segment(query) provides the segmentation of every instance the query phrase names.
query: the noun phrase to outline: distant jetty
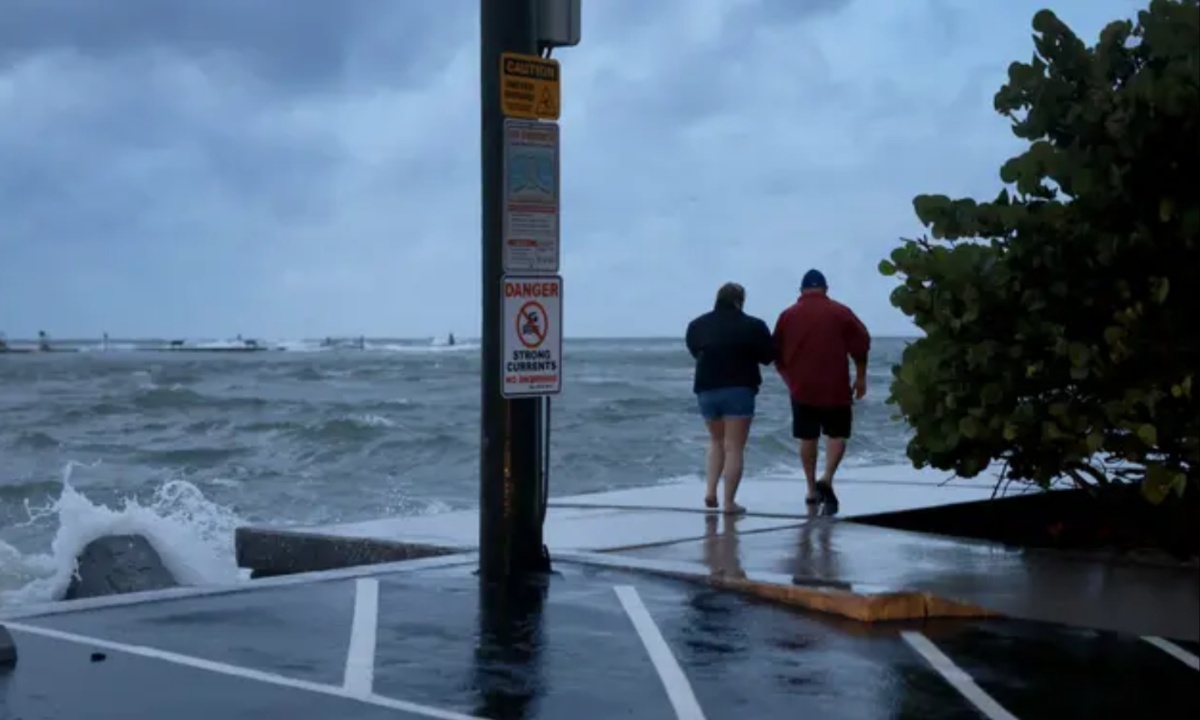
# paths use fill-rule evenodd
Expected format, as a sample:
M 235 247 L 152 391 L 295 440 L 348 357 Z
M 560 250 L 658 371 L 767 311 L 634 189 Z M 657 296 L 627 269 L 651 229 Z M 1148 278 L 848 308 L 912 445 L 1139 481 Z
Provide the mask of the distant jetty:
M 77 349 L 55 347 L 51 345 L 47 334 L 43 331 L 39 331 L 37 341 L 36 347 L 13 347 L 8 343 L 3 334 L 0 334 L 0 353 L 9 354 L 48 353 L 65 353 L 77 352 Z
M 213 354 L 277 352 L 314 350 L 337 351 L 365 351 L 369 349 L 366 336 L 342 337 L 328 336 L 319 340 L 303 340 L 296 343 L 269 343 L 237 336 L 233 340 L 145 339 L 126 339 L 112 342 L 107 332 L 98 339 L 75 339 L 52 342 L 46 332 L 40 330 L 35 340 L 10 341 L 0 332 L 0 354 L 81 353 L 85 354 L 115 352 L 150 353 L 196 353 Z M 454 333 L 449 333 L 443 338 L 424 338 L 425 343 L 434 348 L 454 348 L 460 344 Z M 393 344 L 382 345 L 383 349 L 417 347 L 423 343 L 418 340 L 398 340 Z
M 288 348 L 264 345 L 253 339 L 244 339 L 239 335 L 235 341 L 218 344 L 193 345 L 182 339 L 173 340 L 164 345 L 138 347 L 135 351 L 142 352 L 224 353 L 281 352 Z M 82 349 L 78 347 L 67 347 L 52 344 L 48 335 L 43 331 L 39 331 L 36 342 L 24 345 L 13 345 L 0 333 L 0 354 L 69 353 L 78 353 Z M 108 333 L 104 333 L 99 348 L 101 352 L 110 350 Z

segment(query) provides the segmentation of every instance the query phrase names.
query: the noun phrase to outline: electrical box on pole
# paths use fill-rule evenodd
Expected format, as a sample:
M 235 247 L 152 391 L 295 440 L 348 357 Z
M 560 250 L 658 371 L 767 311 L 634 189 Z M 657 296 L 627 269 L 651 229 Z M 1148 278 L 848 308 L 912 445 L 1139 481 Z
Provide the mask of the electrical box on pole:
M 543 48 L 570 47 L 578 45 L 581 39 L 581 0 L 535 0 L 537 4 L 537 31 L 539 46 Z

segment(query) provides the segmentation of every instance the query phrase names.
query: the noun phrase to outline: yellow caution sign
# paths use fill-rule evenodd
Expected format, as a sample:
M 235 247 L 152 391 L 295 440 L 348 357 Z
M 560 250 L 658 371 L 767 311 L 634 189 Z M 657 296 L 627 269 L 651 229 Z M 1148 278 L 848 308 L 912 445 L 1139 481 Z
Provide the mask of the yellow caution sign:
M 508 117 L 528 119 L 559 120 L 561 101 L 560 66 L 558 61 L 531 55 L 504 53 L 501 57 L 501 105 L 503 114 Z

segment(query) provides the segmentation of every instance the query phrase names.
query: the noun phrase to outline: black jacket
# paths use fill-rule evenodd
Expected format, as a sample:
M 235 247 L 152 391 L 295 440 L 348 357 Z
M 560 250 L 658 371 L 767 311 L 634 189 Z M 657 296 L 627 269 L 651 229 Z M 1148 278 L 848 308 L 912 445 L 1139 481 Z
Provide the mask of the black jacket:
M 734 306 L 718 304 L 713 311 L 700 316 L 689 323 L 686 334 L 687 348 L 696 361 L 693 389 L 695 393 L 730 387 L 748 387 L 757 391 L 763 382 L 759 366 L 771 364 L 774 354 L 771 332 L 762 320 L 747 314 Z

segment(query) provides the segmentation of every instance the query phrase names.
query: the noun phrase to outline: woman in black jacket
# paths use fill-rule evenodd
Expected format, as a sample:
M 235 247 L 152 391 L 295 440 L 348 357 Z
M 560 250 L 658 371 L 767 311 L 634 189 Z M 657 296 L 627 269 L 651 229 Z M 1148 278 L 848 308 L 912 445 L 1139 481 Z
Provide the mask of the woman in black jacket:
M 733 514 L 745 512 L 734 500 L 743 473 L 744 451 L 755 410 L 755 399 L 762 382 L 760 366 L 771 364 L 774 352 L 770 330 L 762 320 L 744 313 L 745 289 L 736 283 L 727 283 L 718 290 L 713 310 L 691 321 L 686 332 L 687 348 L 696 361 L 693 389 L 697 397 L 698 406 L 710 436 L 706 467 L 706 508 L 717 508 L 717 482 L 724 477 L 723 512 Z

